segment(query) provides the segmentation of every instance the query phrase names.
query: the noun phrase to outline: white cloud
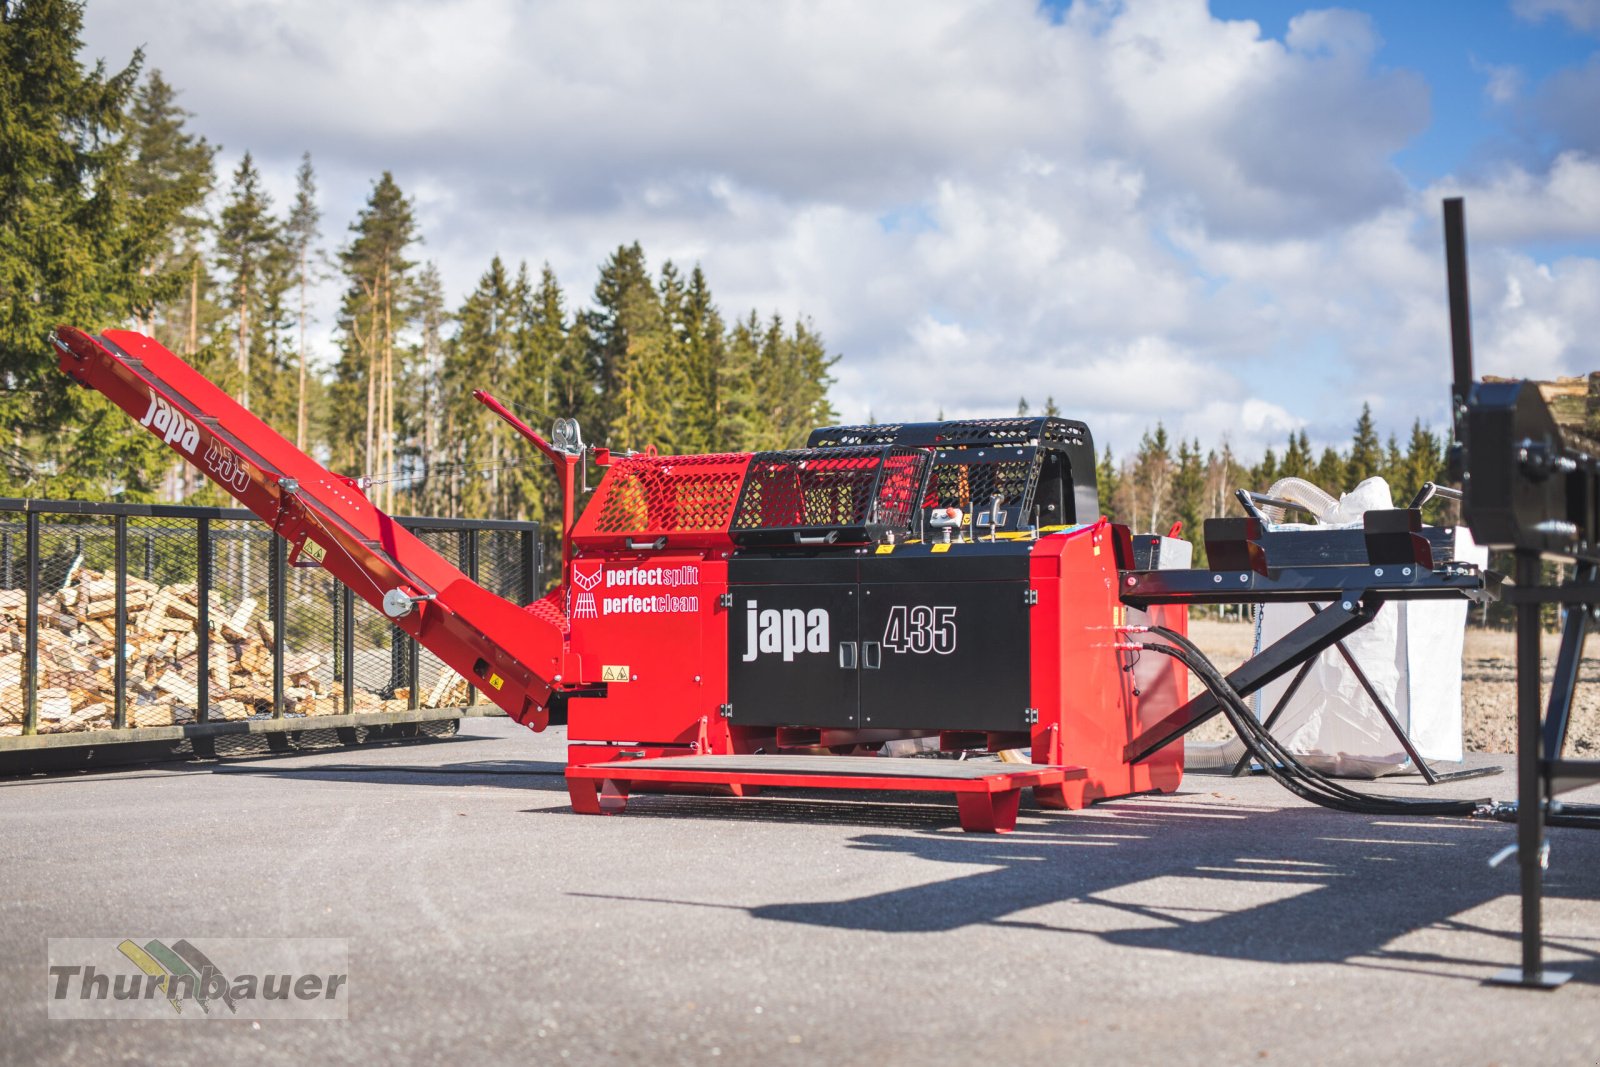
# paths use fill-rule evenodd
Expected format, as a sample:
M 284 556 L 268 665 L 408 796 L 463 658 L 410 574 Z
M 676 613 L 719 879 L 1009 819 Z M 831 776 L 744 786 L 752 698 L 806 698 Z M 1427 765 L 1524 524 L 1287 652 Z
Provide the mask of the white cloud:
M 1537 23 L 1551 16 L 1566 22 L 1575 29 L 1586 31 L 1600 29 L 1600 0 L 1512 0 L 1513 11 L 1520 17 Z
M 421 2 L 103 0 L 88 9 L 89 54 L 119 61 L 140 41 L 230 159 L 250 147 L 285 201 L 300 151 L 312 150 L 323 184 L 330 238 L 340 239 L 377 173 L 388 168 L 415 199 L 427 246 L 458 300 L 495 255 L 553 264 L 574 303 L 586 301 L 597 264 L 618 244 L 639 239 L 654 261 L 702 262 L 727 318 L 750 310 L 809 315 L 843 359 L 834 396 L 847 420 L 1009 413 L 1024 393 L 1037 408 L 1048 396 L 1123 452 L 1153 423 L 1249 454 L 1305 425 L 1317 440 L 1344 439 L 1363 399 L 1396 429 L 1417 414 L 1441 422 L 1448 364 L 1436 200 L 1447 188 L 1410 190 L 1390 159 L 1429 123 L 1428 88 L 1417 75 L 1385 66 L 1373 20 L 1349 10 L 1309 11 L 1293 19 L 1283 41 L 1264 37 L 1256 23 L 1215 19 L 1200 0 L 1076 4 L 1054 23 L 1032 3 L 597 3 L 534 6 L 508 0 Z M 1583 298 L 1596 261 L 1577 257 L 1547 266 L 1497 245 L 1600 229 L 1595 157 L 1574 150 L 1543 174 L 1507 167 L 1468 187 L 1486 348 L 1527 349 L 1540 366 L 1572 366 L 1596 323 Z M 1514 277 L 1522 304 L 1495 297 Z

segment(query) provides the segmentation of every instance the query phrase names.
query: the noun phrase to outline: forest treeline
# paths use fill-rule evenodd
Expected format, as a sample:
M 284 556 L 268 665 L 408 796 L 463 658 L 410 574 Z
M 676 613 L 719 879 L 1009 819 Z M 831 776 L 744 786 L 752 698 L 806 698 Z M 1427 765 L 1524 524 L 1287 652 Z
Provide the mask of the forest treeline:
M 565 288 L 550 267 L 491 257 L 465 301 L 453 305 L 425 251 L 412 201 L 390 172 L 377 176 L 356 218 L 331 229 L 319 203 L 314 160 L 302 159 L 287 203 L 273 203 L 263 174 L 248 151 L 228 174 L 217 174 L 218 147 L 194 130 L 176 89 L 135 55 L 119 71 L 80 63 L 82 5 L 72 0 L 0 0 L 0 495 L 225 503 L 221 493 L 92 391 L 74 388 L 57 371 L 46 338 L 58 322 L 98 330 L 126 326 L 152 334 L 336 472 L 369 477 L 373 501 L 389 512 L 545 519 L 559 516 L 554 482 L 539 459 L 470 395 L 485 388 L 540 430 L 559 417 L 577 417 L 592 443 L 679 453 L 799 447 L 810 429 L 837 419 L 828 395 L 836 360 L 812 323 L 753 311 L 725 320 L 700 267 L 650 266 L 639 243 L 621 245 L 600 265 L 592 290 L 580 296 Z M 1237 513 L 1236 488 L 1267 489 L 1279 476 L 1302 475 L 1337 494 L 1374 473 L 1389 478 L 1398 502 L 1441 473 L 1442 442 L 1419 422 L 1405 442 L 1381 436 L 1364 408 L 1348 447 L 1314 453 L 1304 431 L 1253 462 L 1235 456 L 1228 445 L 1172 439 L 1159 424 L 1125 457 L 1102 451 L 1098 473 L 1104 511 L 1140 531 L 1163 531 L 1179 521 L 1197 546 L 1204 517 Z M 313 319 L 328 290 L 338 295 L 335 322 Z
M 1203 519 L 1242 513 L 1235 493 L 1241 488 L 1267 493 L 1280 478 L 1304 478 L 1336 497 L 1371 477 L 1382 477 L 1388 483 L 1395 506 L 1405 507 L 1427 481 L 1446 483 L 1446 441 L 1417 419 L 1404 445 L 1394 434 L 1382 441 L 1368 405 L 1364 404 L 1348 447 L 1342 450 L 1329 445 L 1316 455 L 1304 430 L 1290 434 L 1281 454 L 1269 447 L 1256 463 L 1240 462 L 1226 442 L 1219 448 L 1204 450 L 1198 440 L 1172 442 L 1162 425 L 1143 435 L 1135 453 L 1118 464 L 1109 448 L 1102 451 L 1096 474 L 1103 512 L 1141 532 L 1166 532 L 1179 521 L 1184 534 L 1196 547 L 1196 564 L 1204 562 Z M 1305 514 L 1289 514 L 1287 521 L 1312 521 Z
M 556 416 L 576 417 L 594 443 L 669 451 L 742 450 L 798 446 L 812 427 L 836 419 L 828 397 L 834 357 L 812 324 L 753 312 L 725 321 L 702 269 L 665 263 L 653 273 L 638 243 L 622 245 L 604 261 L 588 300 L 571 297 L 551 269 L 491 258 L 465 301 L 453 306 L 425 253 L 413 203 L 390 172 L 376 178 L 357 217 L 338 236 L 325 231 L 313 160 L 302 159 L 289 203 L 273 204 L 260 169 L 247 151 L 230 174 L 216 174 L 218 147 L 192 129 L 176 89 L 137 55 L 118 72 L 79 64 L 82 5 L 68 0 L 3 1 L 0 11 L 0 344 L 1 495 L 223 502 L 223 496 L 148 435 L 136 432 L 101 396 L 73 387 L 56 371 L 46 338 L 58 322 L 93 330 L 128 326 L 154 336 L 303 448 L 341 473 L 367 476 L 375 503 L 389 511 L 539 519 L 556 510 L 543 461 L 471 396 L 488 389 L 532 426 L 546 430 Z M 318 324 L 311 316 L 326 285 L 338 292 L 337 321 Z M 312 340 L 332 326 L 333 348 L 317 352 Z

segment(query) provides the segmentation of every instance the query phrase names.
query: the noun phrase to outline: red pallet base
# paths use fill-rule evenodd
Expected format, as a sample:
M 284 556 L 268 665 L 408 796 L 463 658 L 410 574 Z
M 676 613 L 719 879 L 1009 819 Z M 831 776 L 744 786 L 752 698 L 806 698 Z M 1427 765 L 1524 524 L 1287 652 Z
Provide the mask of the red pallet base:
M 1081 779 L 1087 771 L 1074 767 L 921 760 L 901 760 L 878 757 L 689 756 L 630 760 L 569 766 L 565 773 L 574 812 L 595 815 L 620 813 L 634 784 L 729 787 L 738 795 L 752 787 L 937 792 L 956 794 L 961 827 L 966 831 L 1004 833 L 1014 830 L 1022 788 L 1059 789 L 1064 783 Z

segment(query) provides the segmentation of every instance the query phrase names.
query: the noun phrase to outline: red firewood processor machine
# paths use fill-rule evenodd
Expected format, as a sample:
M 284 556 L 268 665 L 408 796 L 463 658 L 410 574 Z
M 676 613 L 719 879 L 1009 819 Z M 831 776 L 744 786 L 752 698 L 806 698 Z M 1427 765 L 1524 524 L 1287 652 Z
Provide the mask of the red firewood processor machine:
M 1600 779 L 1600 763 L 1562 758 L 1578 664 L 1600 584 L 1600 449 L 1565 441 L 1533 383 L 1474 382 L 1467 308 L 1464 224 L 1459 200 L 1444 207 L 1454 361 L 1452 470 L 1466 492 L 1453 493 L 1478 543 L 1518 553 L 1519 800 L 1516 805 L 1376 796 L 1352 790 L 1303 765 L 1247 708 L 1243 698 L 1299 669 L 1371 620 L 1388 600 L 1499 597 L 1502 576 L 1453 559 L 1454 530 L 1421 522 L 1426 492 L 1408 508 L 1366 513 L 1363 530 L 1275 531 L 1243 490 L 1244 517 L 1206 520 L 1207 570 L 1191 569 L 1186 542 L 1131 531 L 1099 515 L 1092 436 L 1084 423 L 1049 417 L 816 429 L 803 450 L 671 457 L 584 447 L 572 420 L 559 420 L 549 443 L 488 394 L 475 395 L 553 463 L 563 497 L 561 582 L 535 604 L 516 605 L 480 586 L 371 504 L 359 480 L 331 473 L 150 337 L 115 329 L 97 337 L 63 325 L 52 335 L 63 373 L 103 393 L 283 536 L 291 565 L 324 568 L 521 723 L 538 730 L 563 715 L 570 743 L 566 778 L 575 812 L 620 812 L 631 790 L 716 790 L 737 796 L 772 787 L 953 792 L 965 830 L 1010 831 L 1025 787 L 1042 808 L 1076 808 L 1099 799 L 1178 788 L 1183 768 L 1182 735 L 1222 712 L 1266 772 L 1305 799 L 1343 811 L 1420 815 L 1488 815 L 1517 821 L 1523 897 L 1523 961 L 1505 980 L 1547 986 L 1564 977 L 1542 969 L 1539 918 L 1545 825 L 1600 826 L 1600 808 L 1558 804 L 1555 794 Z M 1321 604 L 1306 621 L 1223 676 L 1185 636 L 1188 605 L 1275 601 Z M 1538 605 L 1555 600 L 1570 606 L 1548 714 L 1539 709 Z M 1029 748 L 1031 761 L 886 757 L 882 746 L 912 737 L 950 757 Z M 1541 587 L 1538 560 L 1551 555 L 1578 562 L 1573 583 Z M 590 462 L 605 473 L 580 516 L 575 505 Z M 1205 690 L 1186 700 L 1189 670 Z

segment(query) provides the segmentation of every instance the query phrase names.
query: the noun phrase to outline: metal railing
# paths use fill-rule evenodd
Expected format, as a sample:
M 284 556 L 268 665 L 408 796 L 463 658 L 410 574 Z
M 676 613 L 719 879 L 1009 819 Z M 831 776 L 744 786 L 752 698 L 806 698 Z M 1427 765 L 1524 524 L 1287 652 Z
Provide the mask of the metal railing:
M 321 569 L 287 566 L 286 543 L 247 510 L 0 498 L 0 747 L 71 743 L 64 734 L 90 741 L 136 739 L 145 730 L 226 722 L 363 716 L 363 722 L 381 723 L 383 715 L 415 721 L 422 710 L 474 705 L 476 693 L 407 635 Z M 399 518 L 402 525 L 487 588 L 518 603 L 531 603 L 541 593 L 539 524 L 506 520 Z

